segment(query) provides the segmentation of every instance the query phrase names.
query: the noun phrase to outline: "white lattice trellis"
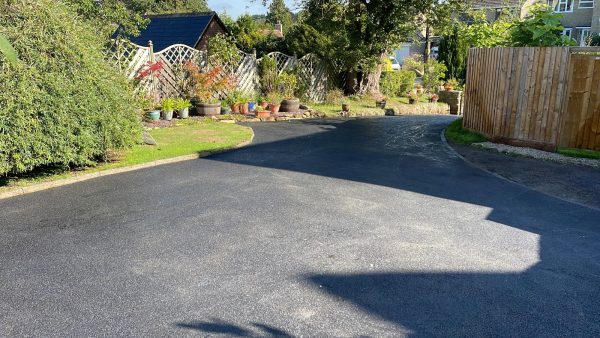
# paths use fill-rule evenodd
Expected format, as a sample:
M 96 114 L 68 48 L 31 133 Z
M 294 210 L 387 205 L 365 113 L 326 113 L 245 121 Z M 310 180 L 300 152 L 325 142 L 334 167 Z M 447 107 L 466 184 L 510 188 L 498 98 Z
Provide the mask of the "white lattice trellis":
M 185 72 L 183 67 L 186 62 L 193 62 L 203 69 L 207 68 L 206 53 L 185 45 L 180 44 L 172 45 L 154 54 L 151 44 L 149 47 L 140 46 L 125 40 L 113 40 L 107 49 L 107 60 L 125 74 L 129 79 L 133 79 L 151 62 L 162 62 L 158 79 L 139 81 L 136 89 L 151 93 L 155 87 L 160 97 L 168 97 L 185 95 L 184 88 Z M 307 55 L 301 59 L 278 52 L 267 54 L 276 60 L 278 73 L 298 67 L 299 76 L 308 86 L 308 95 L 312 100 L 321 101 L 325 98 L 327 87 L 327 67 L 319 58 L 313 55 Z M 237 89 L 250 96 L 256 94 L 260 89 L 258 70 L 258 61 L 254 54 L 248 54 L 240 51 L 240 59 L 238 63 L 224 66 L 226 72 L 235 76 L 237 80 Z M 221 98 L 226 93 L 221 93 Z

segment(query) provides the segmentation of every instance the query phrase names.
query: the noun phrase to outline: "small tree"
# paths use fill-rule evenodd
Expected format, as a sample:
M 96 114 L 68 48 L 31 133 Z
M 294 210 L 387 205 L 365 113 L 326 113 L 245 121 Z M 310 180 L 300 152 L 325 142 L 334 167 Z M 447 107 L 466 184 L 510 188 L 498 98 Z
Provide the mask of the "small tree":
M 270 56 L 266 55 L 260 61 L 258 67 L 261 88 L 263 93 L 267 94 L 274 91 L 276 86 L 278 74 L 277 71 L 277 63 L 275 59 Z
M 461 34 L 458 26 L 456 24 L 453 28 L 450 34 L 443 37 L 439 47 L 439 55 L 438 60 L 446 65 L 447 68 L 446 79 L 455 78 L 464 83 L 466 76 L 466 65 L 467 63 L 469 46 L 466 40 Z
M 209 66 L 214 67 L 231 68 L 237 65 L 241 58 L 237 47 L 233 38 L 224 34 L 218 34 L 209 39 L 207 47 L 207 55 Z

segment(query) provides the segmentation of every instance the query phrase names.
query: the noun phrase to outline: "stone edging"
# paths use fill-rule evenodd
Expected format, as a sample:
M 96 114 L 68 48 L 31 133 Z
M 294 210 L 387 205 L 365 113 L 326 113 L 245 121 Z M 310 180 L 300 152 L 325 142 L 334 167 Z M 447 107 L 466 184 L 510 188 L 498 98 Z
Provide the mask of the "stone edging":
M 152 167 L 197 159 L 220 153 L 245 147 L 251 144 L 254 139 L 254 132 L 250 127 L 252 134 L 250 140 L 242 142 L 232 147 L 213 151 L 207 151 L 196 154 L 182 156 L 160 160 L 150 162 L 141 164 L 90 173 L 79 174 L 73 173 L 74 177 L 70 177 L 63 179 L 35 184 L 29 186 L 9 188 L 5 191 L 0 192 L 0 200 L 6 199 L 49 189 L 81 182 L 100 177 L 133 171 Z

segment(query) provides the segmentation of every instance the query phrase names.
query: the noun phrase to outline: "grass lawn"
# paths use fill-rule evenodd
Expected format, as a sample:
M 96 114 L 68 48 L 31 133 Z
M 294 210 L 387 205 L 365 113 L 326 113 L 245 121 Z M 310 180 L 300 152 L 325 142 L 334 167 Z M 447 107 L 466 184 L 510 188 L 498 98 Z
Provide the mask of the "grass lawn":
M 54 168 L 50 168 L 27 174 L 13 177 L 4 177 L 0 179 L 0 191 L 17 186 L 26 186 L 31 184 L 71 177 L 77 174 L 82 174 L 146 163 L 159 160 L 211 151 L 217 151 L 233 147 L 243 142 L 251 139 L 252 133 L 250 128 L 232 124 L 221 123 L 210 120 L 200 120 L 191 119 L 175 121 L 175 125 L 171 127 L 149 130 L 150 134 L 158 144 L 157 146 L 143 145 L 137 145 L 130 149 L 124 151 L 118 155 L 118 161 L 107 163 L 102 163 L 94 167 L 78 169 L 73 171 Z
M 488 140 L 485 137 L 477 133 L 473 132 L 467 130 L 462 128 L 462 117 L 452 122 L 447 128 L 445 134 L 447 140 L 453 143 L 457 144 L 468 145 L 473 143 L 484 142 Z
M 560 154 L 571 157 L 585 158 L 596 159 L 600 159 L 600 151 L 596 151 L 583 149 L 563 148 L 559 148 L 557 152 Z

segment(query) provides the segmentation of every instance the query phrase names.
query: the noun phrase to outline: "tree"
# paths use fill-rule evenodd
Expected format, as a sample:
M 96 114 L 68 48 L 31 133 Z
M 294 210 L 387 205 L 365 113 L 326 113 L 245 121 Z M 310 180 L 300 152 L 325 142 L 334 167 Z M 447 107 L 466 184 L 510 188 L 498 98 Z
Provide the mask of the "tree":
M 387 51 L 391 50 L 414 35 L 416 24 L 420 22 L 423 15 L 432 8 L 431 1 L 413 0 L 395 1 L 373 0 L 302 0 L 301 4 L 305 12 L 304 22 L 314 27 L 317 31 L 332 40 L 331 52 L 334 56 L 332 63 L 341 71 L 347 71 L 349 81 L 346 85 L 346 92 L 356 91 L 360 93 L 379 93 L 379 79 L 381 75 L 381 65 Z
M 105 37 L 110 37 L 118 28 L 121 34 L 128 35 L 138 36 L 140 32 L 140 29 L 146 26 L 149 21 L 142 16 L 143 13 L 132 3 L 128 1 L 116 0 L 61 0 L 75 10 L 79 16 L 92 26 L 96 27 Z
M 421 3 L 420 15 L 416 16 L 416 23 L 417 27 L 422 27 L 425 32 L 425 45 L 424 61 L 427 62 L 429 58 L 431 49 L 431 36 L 435 33 L 443 34 L 445 32 L 452 26 L 452 22 L 456 19 L 456 13 L 462 13 L 467 7 L 466 1 L 462 0 L 447 0 L 443 1 L 437 0 L 423 0 Z
M 469 46 L 468 42 L 462 34 L 458 26 L 456 24 L 450 33 L 442 38 L 439 47 L 439 55 L 438 60 L 446 65 L 447 69 L 446 75 L 446 79 L 455 78 L 464 84 L 466 77 L 466 70 Z
M 330 52 L 331 50 L 331 40 L 326 36 L 318 31 L 313 27 L 307 24 L 303 23 L 294 25 L 285 36 L 284 42 L 288 53 L 295 54 L 300 57 L 310 53 L 313 53 L 321 57 L 328 58 L 332 56 Z
M 251 53 L 257 46 L 261 44 L 266 37 L 260 30 L 259 26 L 251 16 L 246 14 L 247 15 L 241 15 L 231 28 L 232 33 L 236 38 L 237 44 L 239 48 L 247 53 Z
M 272 0 L 272 1 L 268 8 L 268 12 L 266 18 L 266 22 L 272 24 L 272 25 L 280 23 L 283 25 L 284 29 L 288 29 L 293 24 L 293 18 L 292 13 L 283 0 Z
M 129 0 L 131 8 L 138 12 L 147 14 L 151 13 L 153 14 L 176 13 L 187 13 L 206 12 L 210 10 L 207 4 L 206 0 Z

